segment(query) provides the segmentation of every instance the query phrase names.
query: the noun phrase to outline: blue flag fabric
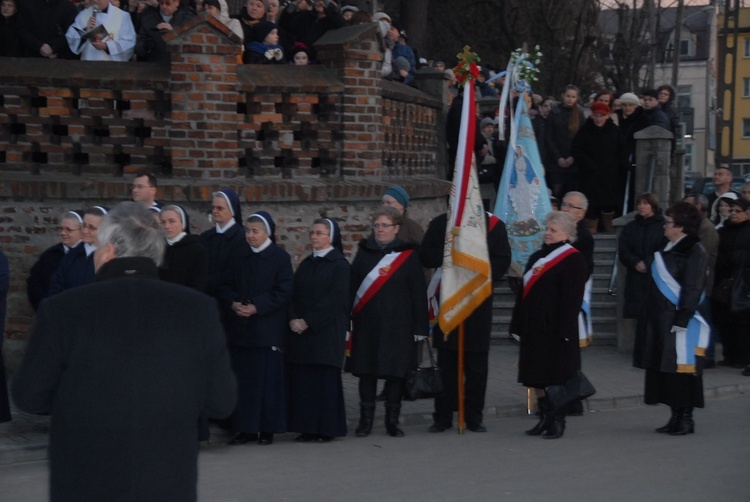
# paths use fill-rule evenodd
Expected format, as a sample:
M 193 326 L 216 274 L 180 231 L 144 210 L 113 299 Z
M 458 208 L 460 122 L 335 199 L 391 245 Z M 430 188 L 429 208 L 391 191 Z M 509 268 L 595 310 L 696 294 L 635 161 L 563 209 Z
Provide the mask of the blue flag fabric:
M 503 173 L 501 178 L 494 212 L 506 225 L 512 253 L 512 268 L 520 277 L 531 254 L 541 248 L 543 234 L 545 230 L 544 220 L 552 209 L 544 176 L 544 171 L 530 118 L 528 117 L 526 105 L 522 95 L 518 100 L 518 104 L 511 125 L 515 133 L 511 135 Z

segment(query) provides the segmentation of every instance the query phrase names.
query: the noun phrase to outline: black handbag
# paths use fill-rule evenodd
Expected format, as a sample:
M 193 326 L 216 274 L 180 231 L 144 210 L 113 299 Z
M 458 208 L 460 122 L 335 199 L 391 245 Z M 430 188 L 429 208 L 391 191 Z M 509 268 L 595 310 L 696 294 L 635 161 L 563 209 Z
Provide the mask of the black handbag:
M 732 312 L 742 312 L 750 309 L 750 284 L 746 280 L 746 268 L 743 266 L 732 282 L 730 298 L 730 306 Z
M 406 377 L 404 389 L 404 399 L 411 401 L 419 399 L 424 399 L 433 398 L 441 394 L 443 390 L 443 385 L 439 369 L 435 361 L 431 346 L 429 340 L 420 343 L 426 343 L 430 361 L 430 366 L 423 367 L 419 367 L 409 370 Z
M 567 380 L 564 384 L 548 386 L 544 389 L 548 400 L 552 406 L 553 412 L 559 411 L 569 405 L 587 398 L 591 396 L 596 392 L 593 386 L 582 372 L 579 370 L 575 375 Z

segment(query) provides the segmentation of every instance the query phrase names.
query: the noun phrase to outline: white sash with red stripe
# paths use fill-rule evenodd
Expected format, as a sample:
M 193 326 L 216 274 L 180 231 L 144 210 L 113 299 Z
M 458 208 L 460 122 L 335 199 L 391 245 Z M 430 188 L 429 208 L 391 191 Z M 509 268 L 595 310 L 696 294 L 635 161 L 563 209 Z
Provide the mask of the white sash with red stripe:
M 393 275 L 408 258 L 412 254 L 413 250 L 407 250 L 402 252 L 393 252 L 385 255 L 367 275 L 356 292 L 352 314 L 352 318 L 355 318 L 364 307 Z
M 569 244 L 567 243 L 553 251 L 546 256 L 539 258 L 529 270 L 524 275 L 523 280 L 524 286 L 523 295 L 524 299 L 536 282 L 549 270 L 573 253 L 579 252 Z

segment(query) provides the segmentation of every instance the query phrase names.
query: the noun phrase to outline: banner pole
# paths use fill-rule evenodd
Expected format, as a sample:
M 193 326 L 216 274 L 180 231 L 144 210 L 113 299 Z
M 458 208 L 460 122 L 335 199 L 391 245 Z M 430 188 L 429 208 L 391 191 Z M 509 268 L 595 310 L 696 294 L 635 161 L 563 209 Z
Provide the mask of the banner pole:
M 458 380 L 458 433 L 463 434 L 465 429 L 464 384 L 464 324 L 462 321 L 459 325 L 458 338 L 458 366 L 457 370 Z

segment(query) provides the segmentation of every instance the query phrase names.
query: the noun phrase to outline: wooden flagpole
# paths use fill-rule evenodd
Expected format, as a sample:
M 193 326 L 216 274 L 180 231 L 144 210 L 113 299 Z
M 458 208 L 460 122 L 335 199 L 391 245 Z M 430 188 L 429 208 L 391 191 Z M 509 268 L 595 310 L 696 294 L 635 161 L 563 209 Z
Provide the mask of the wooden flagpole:
M 528 415 L 532 415 L 534 411 L 534 395 L 533 390 L 531 387 L 527 387 L 527 413 Z
M 457 366 L 458 384 L 458 434 L 463 434 L 465 427 L 464 402 L 464 333 L 464 322 L 459 323 L 458 340 L 458 362 Z

